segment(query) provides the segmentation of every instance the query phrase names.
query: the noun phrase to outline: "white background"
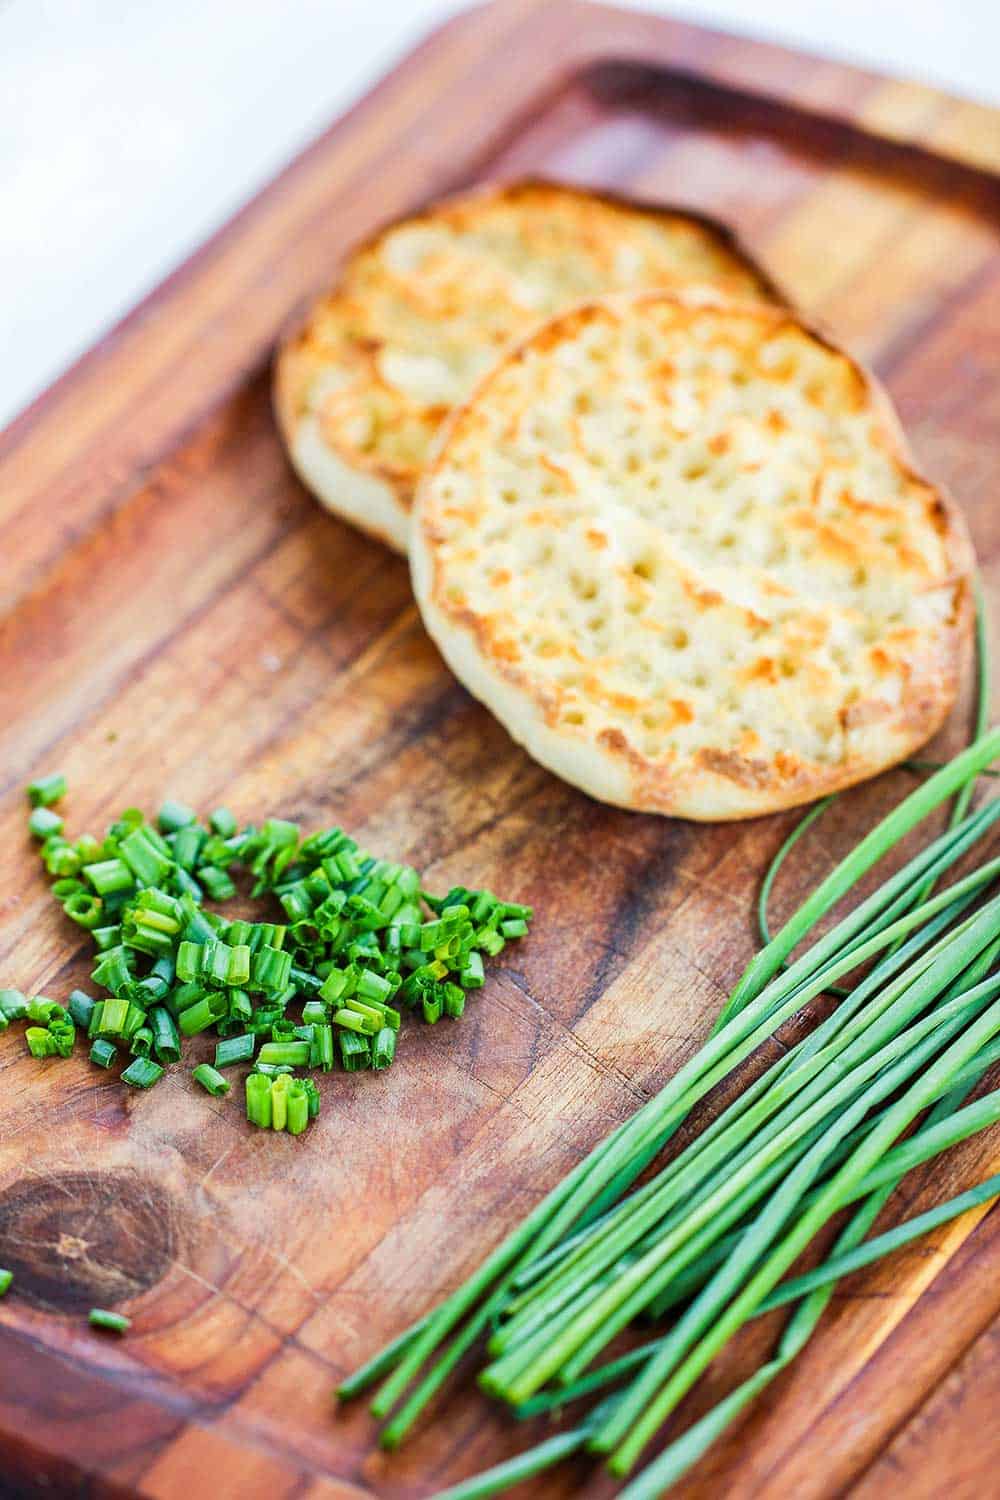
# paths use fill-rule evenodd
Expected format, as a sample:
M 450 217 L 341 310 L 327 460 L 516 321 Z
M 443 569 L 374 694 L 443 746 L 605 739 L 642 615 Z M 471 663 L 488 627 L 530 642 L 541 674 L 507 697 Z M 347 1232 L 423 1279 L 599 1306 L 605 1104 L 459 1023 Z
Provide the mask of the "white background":
M 435 23 L 461 7 L 451 0 L 48 0 L 0 0 L 0 427 L 213 231 Z M 632 0 L 646 9 L 664 11 L 936 83 L 968 95 L 1000 104 L 1000 0 L 724 0 L 670 4 L 660 0 Z

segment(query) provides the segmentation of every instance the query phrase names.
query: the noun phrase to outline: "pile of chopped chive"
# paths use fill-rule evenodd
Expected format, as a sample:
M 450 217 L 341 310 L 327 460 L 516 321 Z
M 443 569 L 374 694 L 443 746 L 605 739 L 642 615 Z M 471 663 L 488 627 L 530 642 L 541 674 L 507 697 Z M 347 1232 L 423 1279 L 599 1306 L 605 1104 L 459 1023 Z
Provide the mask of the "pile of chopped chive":
M 518 1456 L 441 1494 L 440 1500 L 480 1500 L 524 1481 L 577 1451 L 603 1456 L 615 1477 L 626 1478 L 708 1365 L 748 1320 L 779 1305 L 797 1304 L 771 1358 L 666 1447 L 622 1492 L 623 1500 L 651 1500 L 667 1491 L 802 1349 L 818 1324 L 838 1278 L 1000 1194 L 1000 1175 L 866 1242 L 868 1231 L 905 1173 L 1000 1120 L 1000 1087 L 968 1101 L 1000 1057 L 1000 895 L 988 893 L 1000 878 L 1000 858 L 988 858 L 937 895 L 934 885 L 1000 822 L 1000 799 L 968 812 L 974 780 L 1000 755 L 1000 728 L 987 731 L 889 814 L 816 889 L 751 963 L 731 994 L 708 1041 L 649 1102 L 619 1126 L 548 1193 L 466 1282 L 339 1387 L 345 1400 L 383 1381 L 372 1402 L 386 1448 L 396 1447 L 468 1350 L 486 1340 L 479 1384 L 524 1418 L 601 1396 L 582 1418 Z M 814 997 L 842 992 L 843 1001 L 651 1177 L 634 1186 L 701 1099 Z M 816 924 L 921 820 L 952 796 L 957 806 L 946 830 L 825 934 L 802 949 Z M 799 1255 L 830 1222 L 853 1205 L 826 1259 L 814 1270 L 787 1278 Z M 607 1346 L 636 1318 L 668 1323 L 627 1355 L 607 1360 Z M 864 976 L 844 993 L 834 983 L 857 972 Z
M 128 1058 L 120 1079 L 135 1088 L 150 1088 L 181 1058 L 183 1040 L 209 1031 L 217 1038 L 213 1063 L 201 1062 L 191 1076 L 212 1096 L 229 1093 L 228 1068 L 248 1064 L 245 1088 L 247 1119 L 259 1127 L 300 1135 L 320 1110 L 320 1094 L 312 1072 L 384 1070 L 394 1062 L 404 1007 L 430 1023 L 462 1016 L 468 992 L 484 985 L 485 963 L 527 932 L 532 908 L 501 900 L 488 891 L 456 887 L 440 898 L 427 893 L 414 867 L 373 857 L 338 827 L 302 837 L 298 824 L 277 818 L 240 829 L 230 810 L 219 807 L 203 825 L 192 809 L 172 800 L 163 804 L 154 823 L 130 807 L 98 838 L 87 834 L 70 841 L 56 807 L 66 793 L 65 777 L 52 774 L 29 785 L 29 826 L 53 883 L 51 889 L 69 919 L 90 932 L 97 954 L 91 978 L 101 998 L 74 989 L 65 1006 L 45 996 L 0 989 L 0 1031 L 15 1019 L 27 1019 L 26 1044 L 36 1058 L 69 1057 L 80 1032 L 89 1040 L 91 1061 L 105 1070 Z M 229 920 L 204 906 L 206 898 L 221 903 L 237 895 L 234 873 L 253 876 L 252 895 L 276 900 L 283 922 Z

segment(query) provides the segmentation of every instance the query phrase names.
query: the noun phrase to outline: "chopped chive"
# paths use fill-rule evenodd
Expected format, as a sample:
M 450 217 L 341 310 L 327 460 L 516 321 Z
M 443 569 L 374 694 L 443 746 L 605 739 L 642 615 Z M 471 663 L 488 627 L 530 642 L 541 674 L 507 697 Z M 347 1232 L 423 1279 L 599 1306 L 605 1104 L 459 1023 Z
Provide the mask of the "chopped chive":
M 224 839 L 233 837 L 237 830 L 237 820 L 231 811 L 224 806 L 215 809 L 210 815 L 209 820 L 210 825 L 215 833 Z
M 224 994 L 214 992 L 205 995 L 191 1006 L 181 1012 L 177 1018 L 180 1031 L 186 1036 L 196 1035 L 208 1028 L 226 1011 L 228 1003 Z
M 0 1011 L 9 1022 L 27 1017 L 27 998 L 21 991 L 10 988 L 0 989 Z
M 129 1050 L 132 1057 L 148 1058 L 152 1050 L 154 1038 L 152 1028 L 143 1025 L 131 1035 Z
M 231 899 L 235 894 L 236 888 L 234 883 L 226 871 L 211 865 L 201 865 L 197 873 L 198 878 L 208 894 L 214 900 L 221 901 Z
M 67 1012 L 60 1004 L 42 995 L 34 995 L 28 1000 L 26 1013 L 28 1019 L 47 1025 L 53 1018 L 66 1016 Z
M 338 1033 L 338 1042 L 343 1068 L 349 1072 L 367 1069 L 371 1061 L 371 1053 L 368 1039 L 352 1031 L 343 1030 Z
M 216 1097 L 221 1096 L 229 1092 L 231 1088 L 231 1082 L 206 1061 L 193 1068 L 192 1075 L 193 1079 L 198 1083 L 210 1094 Z
M 84 835 L 75 841 L 74 848 L 82 864 L 92 863 L 100 857 L 103 845 L 91 835 Z
M 13 1281 L 13 1272 L 8 1269 L 0 1269 L 0 1297 L 5 1296 Z
M 66 794 L 67 784 L 65 776 L 60 773 L 53 773 L 30 782 L 27 788 L 27 796 L 32 807 L 46 807 L 59 801 Z
M 290 1075 L 284 1074 L 274 1079 L 271 1088 L 272 1129 L 276 1131 L 283 1131 L 287 1123 L 287 1111 L 289 1091 L 293 1080 Z
M 180 942 L 175 956 L 176 976 L 183 984 L 193 983 L 201 976 L 204 952 L 204 944 L 185 939 Z
M 253 1069 L 248 1098 L 270 1123 L 298 1135 L 320 1108 L 315 1080 L 294 1078 L 295 1067 L 329 1071 L 338 1053 L 346 1072 L 389 1066 L 395 1054 L 401 1003 L 422 1006 L 429 1019 L 461 1013 L 465 978 L 473 988 L 483 971 L 478 946 L 502 945 L 499 924 L 525 922 L 530 911 L 457 886 L 442 899 L 427 896 L 413 867 L 374 857 L 338 828 L 323 829 L 302 841 L 297 823 L 276 817 L 241 832 L 227 808 L 216 809 L 205 827 L 185 804 L 167 801 L 153 821 L 137 808 L 124 808 L 101 839 L 86 833 L 73 842 L 64 837 L 62 819 L 48 808 L 66 791 L 64 778 L 52 775 L 31 784 L 29 825 L 41 842 L 40 854 L 66 916 L 93 934 L 95 957 L 92 977 L 101 999 L 74 990 L 67 1009 L 41 996 L 28 1003 L 18 991 L 0 991 L 0 1030 L 21 1015 L 31 1021 L 25 1043 L 38 1056 L 71 1055 L 78 1026 L 87 1034 L 93 1063 L 109 1069 L 124 1045 L 133 1055 L 121 1078 L 133 1087 L 151 1087 L 181 1055 L 182 1036 L 214 1031 L 215 1063 L 199 1065 L 192 1074 L 208 1091 L 224 1092 L 229 1084 L 218 1069 L 243 1061 Z M 284 924 L 230 920 L 202 906 L 205 898 L 228 899 L 236 892 L 230 870 L 239 865 L 256 875 L 255 896 L 268 892 L 286 909 Z M 279 1080 L 275 1120 L 268 1087 Z
M 287 1114 L 285 1128 L 292 1136 L 301 1134 L 308 1125 L 310 1117 L 310 1096 L 303 1080 L 293 1078 L 288 1080 L 286 1107 Z
M 289 982 L 292 966 L 292 955 L 269 944 L 261 947 L 254 953 L 251 966 L 251 978 L 247 988 L 273 992 L 284 990 Z
M 105 951 L 99 962 L 95 966 L 91 975 L 93 982 L 117 995 L 129 987 L 132 981 L 132 974 L 124 947 L 119 946 Z
M 374 1035 L 381 1026 L 381 1017 L 374 1013 L 363 1014 L 353 1009 L 343 1008 L 335 1011 L 331 1018 L 333 1024 L 339 1028 L 366 1036 Z
M 175 862 L 170 856 L 162 852 L 154 832 L 151 828 L 144 826 L 134 830 L 119 842 L 120 856 L 137 878 L 145 884 L 155 886 L 171 872 Z
M 94 1012 L 94 1006 L 98 1003 L 89 997 L 84 990 L 70 990 L 66 1008 L 75 1023 L 86 1031 L 90 1025 L 90 1018 Z
M 253 1061 L 256 1043 L 256 1038 L 251 1032 L 226 1038 L 216 1044 L 214 1065 L 217 1069 L 227 1067 L 240 1062 Z
M 48 807 L 43 805 L 37 805 L 28 817 L 28 827 L 30 832 L 36 839 L 45 840 L 56 834 L 60 834 L 64 826 L 64 822 L 62 818 Z
M 260 1047 L 259 1061 L 268 1064 L 286 1065 L 291 1067 L 306 1066 L 309 1061 L 310 1045 L 308 1041 L 293 1040 L 295 1041 L 267 1042 Z
M 98 951 L 102 952 L 120 945 L 122 933 L 121 925 L 110 925 L 102 927 L 91 929 L 91 936 Z
M 25 1039 L 30 1054 L 37 1059 L 57 1056 L 57 1047 L 54 1039 L 46 1027 L 32 1026 L 25 1031 Z
M 229 988 L 229 1018 L 236 1022 L 244 1022 L 249 1021 L 253 1013 L 253 1007 L 249 996 L 244 990 L 236 988 Z
M 189 896 L 195 901 L 200 903 L 204 895 L 201 885 L 183 866 L 179 866 L 174 873 L 174 879 L 180 892 Z
M 191 823 L 174 833 L 169 841 L 174 862 L 187 872 L 191 872 L 197 863 L 200 852 L 207 836 L 198 823 Z
M 173 1064 L 179 1061 L 181 1054 L 180 1035 L 176 1021 L 166 1006 L 158 1005 L 151 1010 L 150 1017 L 154 1052 L 161 1065 Z
M 271 1128 L 273 1115 L 272 1102 L 272 1080 L 263 1074 L 254 1072 L 247 1076 L 245 1086 L 246 1109 L 248 1122 L 264 1129 Z
M 383 1002 L 390 997 L 395 986 L 387 977 L 379 975 L 370 970 L 365 970 L 360 977 L 357 986 L 357 994 L 364 999 L 369 999 Z
M 320 998 L 328 1004 L 333 1004 L 349 993 L 352 987 L 351 977 L 346 970 L 334 969 L 326 976 L 318 993 Z
M 176 976 L 175 962 L 172 955 L 160 955 L 152 965 L 151 974 L 161 979 L 169 986 L 173 984 Z
M 329 1024 L 314 1024 L 309 1060 L 310 1066 L 318 1067 L 323 1071 L 329 1071 L 333 1068 L 334 1060 L 333 1026 Z
M 63 909 L 66 915 L 80 926 L 90 930 L 99 925 L 103 908 L 103 903 L 98 895 L 83 890 L 78 890 L 69 895 L 63 903 Z
M 362 1000 L 354 996 L 346 1000 L 342 1009 L 355 1013 L 368 1020 L 373 1028 L 372 1034 L 383 1025 L 391 1024 L 387 1018 L 390 1013 L 390 1008 L 378 1002 L 370 1002 Z
M 161 806 L 157 815 L 157 823 L 162 833 L 167 834 L 175 832 L 195 822 L 197 816 L 194 810 L 182 803 L 168 799 Z
M 203 986 L 194 982 L 183 982 L 176 985 L 165 997 L 163 1003 L 175 1019 L 185 1010 L 189 1008 L 204 997 L 206 992 Z
M 89 1054 L 90 1060 L 97 1065 L 106 1069 L 110 1068 L 117 1058 L 117 1049 L 113 1044 L 105 1039 L 98 1039 L 93 1042 Z
M 229 948 L 224 979 L 227 986 L 239 988 L 249 980 L 251 964 L 251 951 L 248 945 L 237 945 Z
M 396 1032 L 386 1026 L 377 1033 L 372 1039 L 371 1048 L 371 1067 L 376 1070 L 381 1070 L 390 1066 L 394 1059 L 396 1048 Z
M 133 873 L 125 861 L 116 857 L 83 866 L 82 873 L 99 895 L 105 896 L 117 891 L 131 889 L 135 883 Z
M 74 1023 L 68 1019 L 55 1019 L 49 1022 L 48 1030 L 53 1042 L 57 1054 L 64 1058 L 71 1056 L 75 1042 L 76 1028 Z
M 170 986 L 164 978 L 152 973 L 133 986 L 132 993 L 135 1002 L 148 1009 L 154 1005 L 165 1001 L 169 993 Z
M 75 850 L 66 841 L 56 837 L 49 837 L 44 843 L 42 849 L 42 857 L 49 875 L 63 878 L 70 878 L 76 876 L 80 869 L 82 862 Z
M 440 1019 L 443 1008 L 443 1001 L 440 994 L 436 993 L 431 996 L 425 996 L 422 1000 L 423 1019 L 429 1024 L 434 1024 Z
M 131 1325 L 131 1320 L 128 1316 L 99 1308 L 92 1308 L 88 1315 L 89 1325 L 96 1329 L 121 1335 L 127 1332 Z
M 443 1010 L 445 1015 L 451 1018 L 460 1018 L 464 1013 L 466 998 L 464 991 L 460 986 L 446 981 L 442 987 Z
M 147 1013 L 142 1006 L 130 1000 L 128 1004 L 126 1015 L 122 1028 L 122 1036 L 127 1039 L 131 1039 L 145 1023 Z
M 136 1057 L 132 1063 L 121 1073 L 121 1081 L 135 1088 L 146 1089 L 156 1084 L 163 1076 L 164 1068 L 147 1057 Z
M 481 988 L 485 981 L 485 975 L 482 957 L 478 951 L 474 950 L 469 953 L 463 968 L 459 972 L 459 983 L 466 989 Z

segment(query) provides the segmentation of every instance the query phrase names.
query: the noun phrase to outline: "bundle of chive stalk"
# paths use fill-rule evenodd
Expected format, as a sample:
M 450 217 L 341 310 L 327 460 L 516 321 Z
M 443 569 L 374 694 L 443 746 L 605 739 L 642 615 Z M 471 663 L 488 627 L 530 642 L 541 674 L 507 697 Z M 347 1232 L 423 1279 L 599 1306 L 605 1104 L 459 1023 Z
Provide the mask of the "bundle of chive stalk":
M 90 933 L 98 953 L 91 981 L 106 993 L 100 999 L 76 989 L 65 1006 L 44 996 L 0 989 L 0 1031 L 14 1019 L 27 1019 L 27 1048 L 38 1058 L 71 1055 L 79 1028 L 91 1040 L 90 1060 L 109 1069 L 123 1050 L 132 1058 L 121 1074 L 124 1083 L 148 1089 L 181 1057 L 182 1039 L 211 1031 L 217 1036 L 214 1060 L 194 1067 L 193 1078 L 214 1096 L 230 1091 L 226 1068 L 246 1062 L 246 1116 L 255 1125 L 300 1135 L 319 1110 L 319 1088 L 302 1070 L 330 1071 L 338 1060 L 345 1071 L 383 1070 L 394 1061 L 403 1005 L 430 1022 L 462 1016 L 467 991 L 484 985 L 484 961 L 527 932 L 531 908 L 501 901 L 489 891 L 455 887 L 440 899 L 425 892 L 413 867 L 374 858 L 338 827 L 301 837 L 298 824 L 277 818 L 240 830 L 232 813 L 220 807 L 203 826 L 192 809 L 171 800 L 161 807 L 155 826 L 137 808 L 124 811 L 102 837 L 65 838 L 62 817 L 53 809 L 66 793 L 66 779 L 57 773 L 29 785 L 29 825 L 66 915 Z M 232 921 L 204 907 L 205 898 L 224 902 L 237 894 L 232 872 L 239 867 L 254 876 L 253 896 L 274 896 L 282 909 L 285 923 Z M 297 1019 L 288 1008 L 302 1005 Z
M 626 1477 L 701 1373 L 748 1319 L 787 1302 L 799 1303 L 771 1359 L 670 1445 L 622 1491 L 629 1500 L 647 1500 L 664 1492 L 805 1345 L 841 1276 L 999 1193 L 999 1176 L 863 1245 L 883 1204 L 907 1171 L 1000 1119 L 1000 1090 L 967 1101 L 1000 1052 L 1000 896 L 982 899 L 1000 873 L 1000 858 L 992 858 L 938 894 L 934 884 L 1000 820 L 1000 799 L 968 813 L 975 778 L 1000 754 L 1000 729 L 992 729 L 934 775 L 885 818 L 818 887 L 747 968 L 722 1011 L 711 1037 L 654 1098 L 608 1136 L 540 1202 L 465 1284 L 341 1385 L 340 1397 L 351 1398 L 383 1378 L 371 1410 L 384 1419 L 382 1446 L 395 1448 L 461 1358 L 484 1333 L 487 1356 L 478 1383 L 524 1416 L 561 1408 L 600 1390 L 603 1398 L 579 1421 L 517 1458 L 446 1492 L 450 1500 L 468 1500 L 500 1492 L 580 1449 L 605 1455 L 613 1474 Z M 830 1015 L 766 1071 L 665 1166 L 629 1193 L 698 1102 L 794 1014 L 855 970 L 864 974 Z M 815 924 L 901 839 L 935 808 L 955 795 L 957 803 L 948 829 L 817 941 L 792 958 Z M 834 1216 L 857 1204 L 819 1269 L 782 1281 L 796 1259 Z M 659 1319 L 670 1313 L 669 1328 L 618 1358 L 601 1360 L 610 1342 L 641 1314 Z

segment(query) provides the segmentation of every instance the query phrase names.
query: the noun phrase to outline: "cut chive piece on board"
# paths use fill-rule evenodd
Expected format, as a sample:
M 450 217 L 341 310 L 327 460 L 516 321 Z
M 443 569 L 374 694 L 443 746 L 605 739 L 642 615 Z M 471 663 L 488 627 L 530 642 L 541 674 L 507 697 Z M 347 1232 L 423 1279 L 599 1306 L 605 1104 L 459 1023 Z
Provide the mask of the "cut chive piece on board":
M 396 1032 L 392 1029 L 387 1027 L 378 1031 L 371 1041 L 371 1067 L 376 1070 L 381 1070 L 390 1066 L 394 1060 L 396 1048 Z
M 237 832 L 237 820 L 227 807 L 218 807 L 210 814 L 209 821 L 211 828 L 216 834 L 225 839 L 232 837 Z
M 99 1308 L 92 1308 L 88 1315 L 89 1325 L 102 1331 L 124 1334 L 131 1326 L 131 1320 L 128 1316 Z
M 48 807 L 44 805 L 37 805 L 28 818 L 28 827 L 30 832 L 36 839 L 46 840 L 52 836 L 61 833 L 64 826 L 63 819 Z
M 21 991 L 10 988 L 0 989 L 0 1011 L 8 1022 L 25 1018 L 27 1015 L 28 999 Z
M 285 1127 L 289 1134 L 298 1135 L 304 1132 L 310 1120 L 310 1095 L 306 1088 L 304 1080 L 291 1078 L 288 1082 L 287 1109 Z
M 122 1082 L 139 1089 L 148 1089 L 157 1083 L 164 1075 L 164 1069 L 147 1057 L 137 1057 L 121 1074 Z
M 193 1079 L 212 1096 L 216 1097 L 223 1096 L 231 1090 L 231 1082 L 209 1063 L 202 1063 L 194 1068 L 192 1072 Z
M 153 1048 L 160 1064 L 165 1066 L 179 1061 L 181 1054 L 181 1040 L 176 1021 L 166 1006 L 156 1006 L 150 1013 L 153 1038 Z
M 308 1041 L 267 1042 L 261 1046 L 258 1056 L 259 1062 L 279 1065 L 283 1064 L 293 1068 L 307 1065 L 309 1061 L 310 1045 Z
M 0 1269 L 0 1298 L 6 1294 L 13 1282 L 13 1272 L 8 1269 Z
M 284 1074 L 274 1079 L 271 1085 L 271 1107 L 272 1113 L 271 1126 L 274 1131 L 284 1131 L 287 1121 L 287 1108 L 292 1079 L 290 1075 Z
M 157 815 L 157 823 L 161 832 L 165 834 L 176 832 L 185 827 L 196 822 L 197 815 L 193 809 L 182 803 L 172 800 L 167 800 L 161 806 Z
M 368 1068 L 371 1061 L 370 1047 L 367 1038 L 351 1031 L 341 1031 L 338 1035 L 338 1044 L 344 1069 L 349 1072 L 360 1071 Z
M 47 807 L 61 800 L 67 790 L 67 782 L 65 776 L 60 773 L 53 773 L 30 782 L 27 788 L 27 796 L 32 807 Z
M 34 1058 L 39 1059 L 57 1056 L 58 1052 L 55 1041 L 47 1027 L 32 1026 L 25 1031 L 25 1040 L 29 1051 Z
M 216 1044 L 215 1055 L 215 1068 L 223 1068 L 237 1063 L 253 1060 L 256 1044 L 256 1037 L 251 1033 L 224 1038 Z
M 272 1080 L 261 1073 L 255 1072 L 247 1076 L 245 1086 L 246 1110 L 248 1122 L 264 1129 L 272 1128 Z

